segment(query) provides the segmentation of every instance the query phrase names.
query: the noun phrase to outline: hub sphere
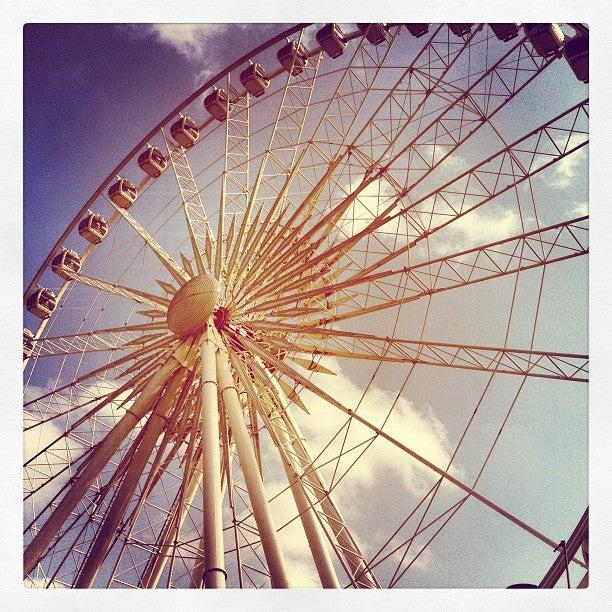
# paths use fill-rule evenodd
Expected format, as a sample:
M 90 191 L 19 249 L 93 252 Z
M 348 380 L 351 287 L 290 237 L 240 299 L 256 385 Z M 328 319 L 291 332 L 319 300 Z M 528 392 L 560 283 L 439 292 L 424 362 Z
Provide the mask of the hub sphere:
M 167 315 L 167 323 L 169 328 L 176 336 L 183 337 L 201 331 L 217 306 L 220 294 L 218 283 L 214 277 L 208 274 L 204 274 L 187 281 L 175 294 L 168 308 Z

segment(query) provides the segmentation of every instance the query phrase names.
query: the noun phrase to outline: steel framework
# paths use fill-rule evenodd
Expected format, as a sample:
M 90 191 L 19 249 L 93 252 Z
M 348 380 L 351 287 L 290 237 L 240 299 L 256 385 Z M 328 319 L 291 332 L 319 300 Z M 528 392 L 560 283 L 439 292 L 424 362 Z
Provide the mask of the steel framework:
M 534 542 L 555 551 L 560 544 L 530 523 L 534 516 L 478 485 L 520 397 L 535 389 L 589 382 L 587 351 L 542 348 L 535 331 L 543 319 L 544 279 L 564 272 L 578 286 L 588 250 L 588 218 L 574 202 L 557 202 L 551 214 L 552 172 L 580 159 L 588 144 L 588 101 L 579 85 L 563 108 L 545 105 L 517 127 L 511 119 L 523 103 L 543 95 L 563 65 L 560 51 L 541 57 L 526 33 L 502 44 L 487 24 L 475 24 L 461 37 L 445 24 L 432 26 L 425 37 L 413 39 L 401 24 L 389 24 L 379 45 L 371 41 L 376 24 L 344 34 L 345 52 L 334 60 L 316 43 L 306 45 L 310 24 L 299 24 L 267 42 L 207 82 L 147 134 L 92 195 L 72 221 L 26 289 L 25 302 L 39 284 L 54 283 L 60 307 L 36 325 L 28 355 L 24 343 L 26 440 L 38 438 L 25 462 L 24 578 L 33 585 L 78 587 L 300 587 L 300 563 L 311 569 L 309 581 L 326 588 L 411 585 L 408 571 L 466 501 Z M 377 521 L 356 498 L 357 475 L 379 446 L 433 484 L 427 493 L 410 486 L 399 497 L 388 488 L 390 515 L 411 508 L 405 520 Z M 424 436 L 440 435 L 442 425 L 407 408 L 406 391 L 427 396 L 413 380 L 420 373 L 434 390 L 456 388 L 454 401 L 474 410 L 464 424 L 452 421 L 458 443 L 437 455 L 404 432 L 425 422 Z M 63 245 L 78 241 L 77 224 L 87 209 L 106 211 L 110 233 L 100 245 L 80 246 L 82 269 L 50 278 L 49 264 Z M 138 199 L 130 210 L 104 193 L 115 175 L 134 173 L 137 153 L 149 142 L 163 147 L 169 166 L 158 179 L 147 176 L 137 183 Z M 489 292 L 489 305 L 499 316 L 486 332 L 473 325 L 472 341 L 457 340 L 444 317 L 432 327 L 430 310 L 470 311 L 469 291 Z M 201 118 L 201 97 L 213 85 L 226 91 L 231 108 L 224 119 L 198 118 L 199 141 L 188 150 L 168 137 L 168 126 L 185 112 Z M 270 84 L 263 96 L 250 94 L 237 77 L 248 61 L 267 63 L 285 36 L 294 36 L 297 50 L 290 65 L 267 71 Z M 484 214 L 518 221 L 488 240 L 478 223 L 471 235 L 464 224 Z M 495 435 L 474 420 L 488 396 L 501 406 Z M 457 467 L 456 457 L 471 438 L 485 452 L 471 457 L 475 478 Z M 568 549 L 572 567 L 585 568 L 573 542 Z M 510 402 L 493 387 L 498 381 L 514 391 Z M 310 440 L 313 420 L 319 422 L 324 440 Z M 370 483 L 372 502 L 386 483 Z M 494 341 L 493 325 L 506 332 Z

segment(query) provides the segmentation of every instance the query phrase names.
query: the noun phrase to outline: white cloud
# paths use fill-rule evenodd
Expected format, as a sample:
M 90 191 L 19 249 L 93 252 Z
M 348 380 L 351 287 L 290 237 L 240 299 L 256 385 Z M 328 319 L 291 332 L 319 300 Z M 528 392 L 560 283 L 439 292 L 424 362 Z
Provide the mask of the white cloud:
M 381 530 L 379 525 L 369 525 L 354 502 L 355 498 L 373 494 L 373 486 L 379 486 L 386 490 L 377 494 L 388 495 L 390 499 L 417 499 L 427 492 L 439 476 L 384 439 L 378 439 L 346 474 L 340 484 L 332 490 L 332 496 L 366 558 L 377 552 L 375 543 L 361 540 L 365 529 Z M 385 431 L 437 466 L 446 468 L 451 458 L 450 445 L 445 427 L 429 406 L 418 407 L 407 398 L 400 397 L 383 427 Z M 361 401 L 362 391 L 341 368 L 337 359 L 325 358 L 321 364 L 336 372 L 336 376 L 314 374 L 311 380 L 332 396 L 338 398 L 347 408 L 358 409 L 358 413 L 377 426 L 382 426 L 388 411 L 394 403 L 394 395 L 379 387 L 372 387 Z M 346 415 L 311 392 L 301 389 L 300 396 L 309 409 L 309 416 L 298 410 L 293 411 L 308 443 L 311 452 L 315 457 L 346 421 Z M 313 586 L 319 582 L 300 521 L 296 520 L 279 533 L 296 586 Z M 291 495 L 288 490 L 272 503 L 275 519 L 280 524 L 298 514 Z M 373 431 L 353 420 L 344 450 L 372 438 Z M 317 460 L 317 465 L 322 465 L 337 454 L 342 443 L 343 432 Z M 415 563 L 415 569 L 425 569 L 432 564 L 432 554 L 428 549 Z M 342 474 L 365 447 L 361 446 L 357 451 L 349 454 L 341 464 L 336 479 Z M 463 469 L 452 464 L 449 471 L 460 478 L 464 477 Z M 329 485 L 333 462 L 321 470 Z M 273 493 L 287 486 L 282 480 L 268 490 Z M 409 559 L 419 550 L 416 546 Z M 385 530 L 383 539 L 389 536 Z
M 433 566 L 434 556 L 431 548 L 426 548 L 422 549 L 422 544 L 420 544 L 413 542 L 408 552 L 402 562 L 402 558 L 405 550 L 405 546 L 395 552 L 390 556 L 397 564 L 402 563 L 401 568 L 405 569 L 407 565 L 411 563 L 410 570 L 428 570 Z
M 515 209 L 508 209 L 492 212 L 486 209 L 476 209 L 453 222 L 444 232 L 442 236 L 432 241 L 432 247 L 437 256 L 467 249 L 477 245 L 482 245 L 504 239 L 520 233 L 521 229 L 520 217 Z
M 376 441 L 351 469 L 338 487 L 331 492 L 333 498 L 365 556 L 372 555 L 376 549 L 367 542 L 361 542 L 367 522 L 354 505 L 355 496 L 371 495 L 374 482 L 394 489 L 383 493 L 392 497 L 399 495 L 404 499 L 417 498 L 425 494 L 437 479 L 437 475 L 383 439 Z M 267 466 L 266 493 L 273 499 L 270 506 L 277 528 L 295 519 L 279 531 L 279 541 L 283 550 L 293 587 L 319 587 L 320 583 L 303 529 L 294 500 L 283 471 L 267 455 L 274 452 L 265 445 L 263 451 Z M 402 397 L 397 401 L 384 430 L 435 464 L 444 468 L 450 463 L 450 446 L 444 425 L 439 421 L 430 407 L 417 407 L 409 400 Z M 298 409 L 292 411 L 304 434 L 312 455 L 316 456 L 346 421 L 346 415 L 314 394 L 302 389 L 299 394 L 310 410 L 309 416 Z M 354 409 L 360 402 L 362 391 L 341 368 L 337 359 L 325 358 L 321 364 L 338 374 L 333 376 L 314 373 L 311 380 L 346 406 Z M 392 394 L 378 387 L 372 387 L 359 406 L 359 413 L 377 426 L 382 426 L 387 412 L 393 404 Z M 353 421 L 345 449 L 373 437 L 370 429 Z M 342 441 L 340 436 L 317 461 L 317 466 L 337 454 Z M 431 553 L 428 551 L 414 563 L 417 569 L 424 569 L 432 563 Z M 343 473 L 356 456 L 352 452 L 340 466 L 339 475 Z M 453 465 L 450 471 L 462 478 L 462 470 Z M 328 482 L 331 464 L 321 471 Z M 343 582 L 343 572 L 338 577 Z
M 570 214 L 575 217 L 579 217 L 584 216 L 589 214 L 589 210 L 588 203 L 586 202 L 580 202 L 579 204 L 570 211 Z
M 82 387 L 76 391 L 70 399 L 60 394 L 54 395 L 29 408 L 25 422 L 27 428 L 56 414 L 71 409 L 70 416 L 62 416 L 43 423 L 24 432 L 23 441 L 24 462 L 30 462 L 25 469 L 25 482 L 24 487 L 26 491 L 39 487 L 47 479 L 61 472 L 68 463 L 77 459 L 87 447 L 83 433 L 79 436 L 64 437 L 58 440 L 37 458 L 31 459 L 38 453 L 59 437 L 63 433 L 67 417 L 71 424 L 94 407 L 97 402 L 92 402 L 84 407 L 76 407 L 80 404 L 113 391 L 119 386 L 109 381 L 99 381 Z M 103 407 L 85 424 L 79 428 L 80 433 L 91 429 L 91 442 L 99 441 L 125 413 L 131 405 L 131 401 L 120 407 L 121 402 L 130 393 L 124 392 L 117 398 Z M 72 470 L 66 470 L 48 483 L 32 497 L 37 508 L 43 507 L 61 488 L 70 476 Z M 28 387 L 26 391 L 26 402 L 53 390 L 50 382 L 48 387 Z M 31 409 L 36 406 L 43 412 L 48 412 L 43 418 Z M 47 405 L 53 410 L 44 410 Z M 136 425 L 135 432 L 139 429 L 140 425 Z
M 61 431 L 52 421 L 23 432 L 23 458 L 26 463 L 29 460 L 41 449 L 49 444 L 60 435 Z M 28 427 L 34 423 L 28 422 Z
M 397 196 L 399 188 L 384 177 L 372 182 L 364 188 L 342 216 L 338 224 L 346 235 L 351 236 L 365 229 L 377 216 L 387 209 Z M 445 180 L 458 175 L 468 167 L 468 163 L 465 158 L 453 153 L 440 163 L 441 159 L 449 153 L 449 148 L 444 146 L 427 144 L 419 147 L 419 153 L 431 164 L 440 164 L 440 177 Z M 387 223 L 378 228 L 377 235 L 381 240 L 396 244 L 397 237 L 406 233 L 401 216 L 397 216 Z M 349 194 L 355 191 L 362 179 L 359 177 L 344 186 L 344 193 Z M 399 206 L 403 205 L 400 200 Z
M 555 173 L 555 178 L 550 181 L 550 185 L 559 189 L 564 189 L 573 184 L 574 179 L 579 171 L 587 171 L 584 169 L 585 155 L 585 150 L 582 148 L 577 150 L 573 153 L 563 158 L 554 165 Z
M 151 24 L 149 27 L 150 31 L 159 41 L 172 47 L 181 54 L 190 59 L 201 59 L 204 55 L 211 38 L 223 33 L 229 28 L 231 24 L 197 24 L 175 23 L 169 23 L 165 24 Z
M 250 24 L 209 23 L 211 24 L 166 23 L 168 24 L 152 24 L 148 26 L 147 33 L 157 39 L 160 43 L 170 46 L 187 59 L 201 67 L 195 77 L 195 86 L 199 85 L 208 79 L 220 69 L 225 59 L 225 55 L 219 52 L 222 37 L 232 28 L 243 29 Z
M 430 406 L 418 407 L 407 398 L 399 397 L 383 430 L 436 465 L 445 469 L 450 460 L 450 446 L 445 427 L 438 419 Z M 400 477 L 406 489 L 417 496 L 424 494 L 438 476 L 422 464 L 414 460 L 403 451 L 381 438 L 376 441 L 348 473 L 346 479 L 354 487 L 365 489 L 370 488 L 378 473 L 393 473 Z M 362 390 L 341 369 L 337 359 L 326 359 L 321 363 L 338 374 L 336 376 L 314 375 L 312 380 L 333 397 L 337 397 L 347 407 L 353 409 L 359 404 L 358 413 L 376 426 L 382 426 L 388 411 L 394 403 L 393 395 L 380 387 L 372 386 L 362 400 Z M 326 444 L 346 420 L 346 416 L 337 409 L 307 390 L 302 390 L 299 395 L 310 411 L 310 416 L 297 415 L 311 445 L 319 448 Z M 347 448 L 372 436 L 373 431 L 357 422 L 352 422 Z M 451 466 L 451 472 L 460 473 L 456 466 Z
M 279 542 L 283 551 L 292 587 L 317 587 L 321 586 L 308 543 L 302 525 L 301 519 L 297 518 L 278 532 Z M 271 508 L 277 528 L 299 515 L 291 490 L 286 490 L 271 502 Z M 274 483 L 266 483 L 266 489 L 269 494 L 273 495 L 287 487 L 287 482 L 282 480 Z
M 469 167 L 468 161 L 463 157 L 455 152 L 451 152 L 451 147 L 446 145 L 429 143 L 425 144 L 416 145 L 412 154 L 413 163 L 417 166 L 422 166 L 424 162 L 432 166 L 439 166 L 443 179 L 446 180 L 453 178 L 465 170 Z
M 346 210 L 337 224 L 348 236 L 352 236 L 366 228 L 391 202 L 396 193 L 388 182 L 384 180 L 376 180 L 365 187 Z M 382 230 L 393 234 L 397 233 L 399 226 L 399 217 L 384 226 Z M 360 182 L 360 178 L 344 187 L 347 194 L 354 193 Z

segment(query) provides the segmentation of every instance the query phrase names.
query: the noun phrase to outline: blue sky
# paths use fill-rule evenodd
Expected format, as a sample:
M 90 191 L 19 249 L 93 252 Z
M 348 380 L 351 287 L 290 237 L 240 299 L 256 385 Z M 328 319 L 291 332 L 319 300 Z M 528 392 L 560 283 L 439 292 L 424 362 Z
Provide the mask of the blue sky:
M 70 212 L 78 210 L 77 203 L 85 200 L 97 185 L 143 135 L 191 92 L 211 70 L 220 70 L 224 61 L 231 62 L 284 28 L 273 24 L 257 25 L 246 38 L 241 26 L 209 26 L 212 31 L 200 40 L 196 34 L 194 47 L 180 41 L 173 44 L 160 38 L 153 26 L 121 24 L 29 24 L 24 27 L 24 203 L 26 218 L 24 225 L 24 280 L 28 281 L 35 270 L 31 267 L 40 265 L 64 228 Z
M 284 28 L 279 25 L 263 25 L 247 30 L 240 26 L 214 26 L 182 29 L 144 26 L 82 25 L 49 26 L 29 25 L 24 30 L 24 278 L 27 283 L 73 214 L 112 168 L 144 133 L 199 84 L 201 80 Z M 586 396 L 583 390 L 566 392 L 547 384 L 524 394 L 522 410 L 507 439 L 524 441 L 517 459 L 517 446 L 501 445 L 493 474 L 484 481 L 489 495 L 516 502 L 517 512 L 529 520 L 538 521 L 536 509 L 546 501 L 548 514 L 559 513 L 552 537 L 565 537 L 573 527 L 585 504 L 585 424 Z M 578 264 L 566 267 L 569 278 L 567 302 L 555 303 L 555 287 L 565 286 L 564 277 L 557 277 L 543 305 L 546 314 L 542 342 L 577 351 L 586 350 L 584 267 Z M 525 126 L 513 120 L 513 113 L 533 123 L 540 117 L 550 117 L 586 95 L 586 88 L 572 81 L 566 67 L 541 86 L 551 98 L 525 98 L 512 107 L 502 124 L 510 136 Z M 542 210 L 563 206 L 564 213 L 553 212 L 552 219 L 569 218 L 572 209 L 586 205 L 585 159 L 551 173 L 538 184 Z M 459 410 L 466 396 L 451 393 L 453 376 L 443 372 L 436 376 L 413 380 L 410 399 L 423 412 L 431 403 L 436 416 L 444 421 L 453 437 L 461 419 L 454 423 L 456 411 L 443 412 L 451 405 Z M 473 289 L 460 300 L 469 318 L 445 323 L 440 334 L 456 324 L 458 333 L 478 331 L 480 289 Z M 463 584 L 474 576 L 473 569 L 448 567 L 443 570 L 445 585 Z M 551 558 L 546 550 L 531 564 L 514 568 L 523 580 L 543 569 Z M 483 584 L 495 584 L 497 567 L 488 573 L 484 563 L 479 576 Z M 476 508 L 459 526 L 478 522 L 487 512 Z M 491 400 L 491 409 L 502 410 L 495 400 L 512 394 L 510 389 L 499 389 Z M 521 491 L 539 495 L 537 504 L 521 502 Z M 460 550 L 467 550 L 468 542 L 460 536 L 448 539 Z M 415 578 L 424 585 L 435 585 L 435 573 Z M 548 479 L 545 470 L 556 469 L 554 484 L 541 491 Z M 492 220 L 481 219 L 480 232 L 492 231 Z M 441 298 L 439 316 L 452 308 Z M 533 551 L 526 546 L 522 560 L 533 559 Z M 542 444 L 552 451 L 543 457 L 537 453 Z M 359 372 L 347 372 L 348 380 L 358 378 Z M 512 547 L 518 551 L 523 543 L 518 537 Z M 580 457 L 579 468 L 574 467 L 573 453 Z M 498 535 L 500 545 L 511 532 Z M 438 548 L 438 559 L 444 559 L 442 547 Z M 490 554 L 485 551 L 471 550 L 471 554 Z M 469 470 L 469 458 L 465 457 L 464 468 Z M 567 434 L 560 439 L 558 427 Z M 581 472 L 576 479 L 573 469 Z

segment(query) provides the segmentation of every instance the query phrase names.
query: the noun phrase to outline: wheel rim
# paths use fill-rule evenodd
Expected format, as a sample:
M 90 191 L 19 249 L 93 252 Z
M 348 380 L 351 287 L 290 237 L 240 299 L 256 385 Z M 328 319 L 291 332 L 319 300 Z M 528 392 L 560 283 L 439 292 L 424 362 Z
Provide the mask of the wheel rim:
M 476 490 L 516 407 L 554 384 L 581 388 L 588 377 L 585 350 L 541 350 L 535 332 L 546 325 L 545 280 L 563 266 L 578 283 L 584 277 L 589 217 L 568 210 L 550 214 L 545 203 L 551 189 L 536 182 L 586 151 L 588 100 L 577 99 L 552 112 L 543 104 L 525 129 L 506 124 L 522 98 L 531 100 L 561 59 L 539 57 L 524 37 L 502 44 L 485 25 L 457 38 L 444 24 L 417 40 L 396 24 L 382 45 L 373 45 L 356 29 L 342 57 L 335 60 L 315 51 L 297 76 L 278 68 L 263 98 L 245 96 L 237 78 L 246 58 L 227 69 L 215 82 L 231 94 L 233 108 L 226 121 L 209 120 L 201 107 L 205 86 L 181 106 L 185 115 L 197 116 L 202 135 L 193 149 L 178 148 L 169 135 L 174 112 L 115 169 L 123 177 L 143 176 L 135 162 L 146 140 L 161 148 L 169 162 L 160 178 L 134 181 L 140 195 L 129 211 L 113 205 L 104 195 L 110 176 L 69 225 L 61 243 L 80 245 L 83 269 L 64 283 L 47 270 L 55 249 L 30 285 L 53 279 L 61 307 L 38 328 L 25 374 L 25 420 L 33 457 L 26 461 L 26 568 L 30 581 L 73 586 L 201 586 L 276 586 L 298 586 L 305 566 L 314 585 L 355 587 L 408 586 L 441 531 L 466 502 L 505 520 L 505 528 L 522 530 L 542 556 L 557 544 L 497 498 Z M 187 316 L 201 319 L 196 332 L 178 338 L 167 328 L 166 314 L 180 285 L 206 273 L 220 280 L 220 299 L 208 310 L 198 301 Z M 390 499 L 389 524 L 372 516 L 367 504 L 385 470 L 411 499 L 406 505 Z M 75 229 L 87 207 L 104 212 L 111 228 L 101 244 L 84 248 Z M 458 299 L 464 335 L 431 335 L 454 310 Z M 214 527 L 226 554 L 209 552 L 201 524 Z M 463 403 L 461 419 L 426 408 L 434 402 Z M 251 55 L 270 67 L 280 35 Z M 495 308 L 486 321 L 469 311 L 468 304 L 479 299 Z M 504 223 L 515 231 L 486 234 L 487 222 Z M 217 366 L 204 372 L 213 355 Z

